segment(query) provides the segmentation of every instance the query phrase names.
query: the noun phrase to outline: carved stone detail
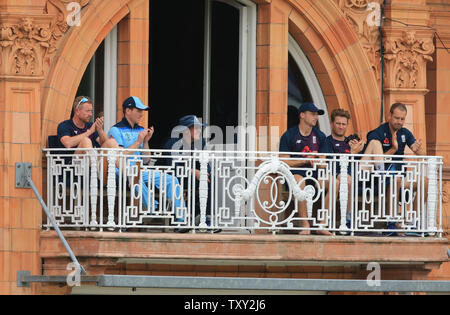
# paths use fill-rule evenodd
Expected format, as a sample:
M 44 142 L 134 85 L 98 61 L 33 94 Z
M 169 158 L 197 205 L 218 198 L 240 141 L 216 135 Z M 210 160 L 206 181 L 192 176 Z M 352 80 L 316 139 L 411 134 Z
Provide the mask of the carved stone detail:
M 380 81 L 381 77 L 380 75 L 381 71 L 380 56 L 380 39 L 379 28 L 374 19 L 376 17 L 376 11 L 381 7 L 383 0 L 336 0 L 348 21 L 352 26 L 358 36 L 367 56 L 377 81 Z
M 48 69 L 52 58 L 62 37 L 69 27 L 66 21 L 67 17 L 71 12 L 67 11 L 66 7 L 69 2 L 77 2 L 82 7 L 88 4 L 90 0 L 47 0 L 46 7 L 44 14 L 31 14 L 27 15 L 19 14 L 1 14 L 0 19 L 0 75 L 5 76 L 23 76 L 40 77 L 44 76 Z
M 1 19 L 0 28 L 0 44 L 2 57 L 2 61 L 0 69 L 0 74 L 5 75 L 38 76 L 43 76 L 43 66 L 50 47 L 50 41 L 51 35 L 49 18 L 45 19 L 37 17 L 21 17 L 9 15 Z
M 52 24 L 51 28 L 52 32 L 52 39 L 51 37 L 52 46 L 55 47 L 63 35 L 68 31 L 69 27 L 67 20 L 68 15 L 72 12 L 67 10 L 67 5 L 70 3 L 78 3 L 81 9 L 88 4 L 90 0 L 47 0 L 45 8 L 45 13 L 57 16 L 56 19 Z
M 426 62 L 433 61 L 433 59 L 430 55 L 434 53 L 435 48 L 431 38 L 425 39 L 417 39 L 415 31 L 403 31 L 401 38 L 387 39 L 384 44 L 386 51 L 385 58 L 386 66 L 386 80 L 387 86 L 395 88 L 426 88 Z

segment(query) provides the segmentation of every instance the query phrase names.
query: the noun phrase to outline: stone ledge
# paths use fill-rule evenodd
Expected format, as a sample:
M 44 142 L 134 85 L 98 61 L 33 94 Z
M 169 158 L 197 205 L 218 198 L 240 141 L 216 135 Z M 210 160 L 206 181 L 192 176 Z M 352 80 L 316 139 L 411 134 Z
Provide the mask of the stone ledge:
M 182 234 L 167 233 L 163 234 L 135 233 L 81 232 L 63 232 L 78 259 L 95 258 L 124 259 L 147 259 L 196 261 L 200 260 L 211 261 L 219 260 L 223 261 L 272 262 L 310 262 L 361 263 L 370 262 L 410 264 L 439 264 L 449 260 L 446 252 L 449 241 L 445 238 L 356 237 L 340 236 L 331 237 L 286 235 L 260 235 Z M 68 256 L 56 233 L 52 231 L 41 232 L 40 256 L 44 259 L 67 258 Z

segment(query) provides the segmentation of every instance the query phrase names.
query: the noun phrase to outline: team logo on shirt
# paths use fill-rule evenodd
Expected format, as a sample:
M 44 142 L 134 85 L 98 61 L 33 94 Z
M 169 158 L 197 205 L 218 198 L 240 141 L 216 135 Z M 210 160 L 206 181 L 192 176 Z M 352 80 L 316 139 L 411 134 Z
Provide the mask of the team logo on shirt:
M 390 143 L 389 139 L 386 137 L 384 141 L 384 145 L 385 144 L 389 145 Z
M 308 147 L 310 146 L 305 146 L 302 152 L 307 153 L 311 153 L 312 152 L 310 148 Z
M 401 135 L 402 142 L 405 143 L 406 142 L 406 138 L 405 135 Z

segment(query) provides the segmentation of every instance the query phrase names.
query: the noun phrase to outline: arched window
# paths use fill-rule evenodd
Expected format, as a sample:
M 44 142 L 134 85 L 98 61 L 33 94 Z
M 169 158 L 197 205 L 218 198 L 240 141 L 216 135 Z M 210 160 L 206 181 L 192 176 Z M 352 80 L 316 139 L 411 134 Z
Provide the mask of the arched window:
M 172 129 L 183 115 L 194 114 L 201 118 L 204 122 L 222 129 L 223 139 L 214 139 L 221 143 L 235 145 L 239 139 L 240 149 L 252 149 L 246 135 L 242 139 L 226 137 L 226 127 L 256 125 L 256 4 L 249 0 L 207 0 L 203 1 L 180 1 L 175 5 L 168 1 L 150 1 L 150 55 L 149 86 L 150 124 L 155 126 L 155 132 L 150 147 L 159 148 L 170 135 Z
M 305 102 L 312 102 L 320 109 L 325 110 L 325 115 L 319 117 L 319 121 L 318 125 L 323 132 L 328 135 L 331 133 L 331 129 L 327 107 L 318 79 L 308 59 L 294 38 L 290 34 L 289 39 L 289 77 L 288 100 L 288 105 L 292 113 L 291 115 L 288 114 L 288 125 L 293 123 L 294 107 L 298 109 L 301 104 Z
M 104 129 L 107 131 L 116 123 L 117 115 L 116 103 L 117 95 L 117 25 L 111 31 L 97 49 L 86 70 L 83 76 L 77 92 L 77 96 L 83 95 L 92 98 L 94 102 L 94 112 L 93 119 L 103 115 L 105 119 Z

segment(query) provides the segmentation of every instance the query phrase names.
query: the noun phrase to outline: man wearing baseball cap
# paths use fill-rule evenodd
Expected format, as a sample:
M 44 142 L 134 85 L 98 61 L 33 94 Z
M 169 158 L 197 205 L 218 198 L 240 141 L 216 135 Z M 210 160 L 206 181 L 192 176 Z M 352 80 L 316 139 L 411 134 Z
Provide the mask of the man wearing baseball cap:
M 180 118 L 177 126 L 172 129 L 171 138 L 166 141 L 163 148 L 169 150 L 176 150 L 168 154 L 174 157 L 180 155 L 186 156 L 192 156 L 194 150 L 204 150 L 206 146 L 206 142 L 202 135 L 202 128 L 208 126 L 202 122 L 196 115 L 187 115 Z M 194 175 L 195 196 L 195 205 L 194 209 L 195 225 L 199 226 L 200 220 L 200 163 L 197 159 L 194 166 L 193 164 L 191 172 L 192 171 Z M 208 184 L 208 195 L 206 209 L 206 223 L 209 227 L 211 224 L 211 213 L 212 207 L 211 200 L 211 186 Z M 177 167 L 177 163 L 171 158 L 167 158 L 162 161 L 163 165 L 172 166 L 175 162 L 175 167 Z M 221 229 L 209 229 L 205 232 L 220 233 Z M 209 178 L 211 170 L 209 163 L 207 169 L 208 179 L 208 183 L 211 182 Z M 185 185 L 188 186 L 188 181 L 185 177 Z M 186 167 L 184 165 L 179 166 Z
M 325 134 L 316 127 L 319 115 L 324 115 L 324 111 L 319 109 L 312 103 L 303 103 L 299 109 L 299 116 L 300 120 L 299 124 L 288 129 L 281 137 L 279 151 L 283 153 L 289 152 L 289 154 L 282 154 L 281 157 L 302 158 L 301 160 L 292 159 L 290 160 L 284 160 L 284 162 L 293 168 L 292 172 L 297 183 L 300 183 L 300 188 L 304 189 L 306 185 L 306 180 L 302 180 L 307 177 L 307 171 L 314 168 L 312 159 L 318 156 L 312 155 L 293 154 L 294 152 L 303 153 L 317 153 L 322 151 L 322 147 L 326 138 Z M 302 235 L 310 235 L 310 230 L 308 229 L 310 226 L 307 216 L 306 201 L 299 203 L 298 207 L 301 220 L 301 227 L 304 228 L 300 233 Z M 318 230 L 316 234 L 331 235 L 330 231 L 322 230 Z M 314 171 L 312 177 L 317 177 L 317 171 Z
M 143 117 L 145 112 L 150 110 L 148 106 L 144 105 L 140 99 L 132 96 L 128 98 L 124 101 L 122 106 L 124 116 L 122 120 L 111 128 L 107 137 L 115 139 L 119 147 L 133 150 L 140 149 L 149 149 L 149 141 L 153 135 L 154 131 L 153 127 L 149 128 L 145 128 L 139 125 L 139 123 Z M 178 179 L 166 173 L 163 180 L 163 173 L 156 171 L 142 172 L 142 177 L 144 185 L 142 185 L 142 198 L 145 206 L 149 208 L 148 191 L 148 187 L 153 179 L 156 188 L 161 190 L 161 182 L 165 183 L 165 191 L 169 200 L 174 200 L 173 204 L 177 222 L 183 222 L 185 219 L 185 212 L 186 208 L 180 188 Z M 157 207 L 159 203 L 154 199 L 154 203 L 150 210 L 152 214 Z M 140 151 L 132 153 L 135 155 L 141 155 Z M 136 162 L 130 162 L 131 165 Z M 118 174 L 118 168 L 115 173 Z

